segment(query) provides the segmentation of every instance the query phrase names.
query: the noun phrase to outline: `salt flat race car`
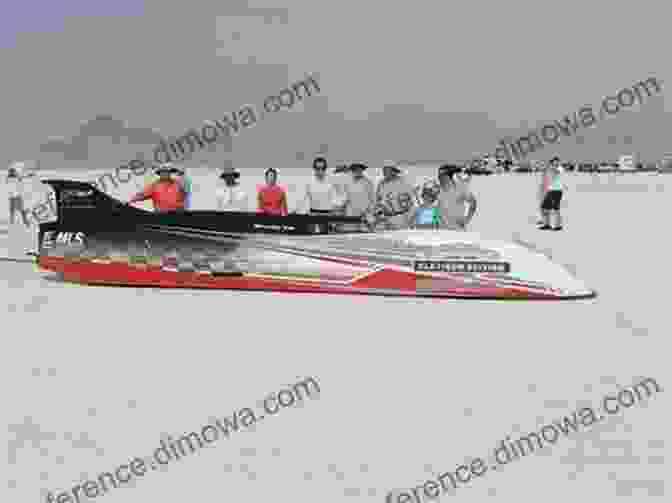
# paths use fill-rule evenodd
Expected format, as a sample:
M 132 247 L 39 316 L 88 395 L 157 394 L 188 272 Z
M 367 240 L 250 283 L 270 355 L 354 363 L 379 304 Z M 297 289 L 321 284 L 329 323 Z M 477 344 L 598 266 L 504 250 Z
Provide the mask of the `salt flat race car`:
M 88 183 L 64 180 L 44 180 L 52 188 L 56 201 L 56 220 L 39 225 L 37 263 L 41 269 L 58 273 L 66 281 L 88 284 L 157 287 L 410 296 L 481 299 L 576 299 L 593 297 L 597 294 L 563 267 L 533 248 L 520 243 L 488 240 L 476 233 L 444 230 L 414 230 L 367 232 L 362 220 L 353 217 L 300 215 L 274 216 L 239 212 L 189 211 L 154 213 L 130 206 L 107 195 Z

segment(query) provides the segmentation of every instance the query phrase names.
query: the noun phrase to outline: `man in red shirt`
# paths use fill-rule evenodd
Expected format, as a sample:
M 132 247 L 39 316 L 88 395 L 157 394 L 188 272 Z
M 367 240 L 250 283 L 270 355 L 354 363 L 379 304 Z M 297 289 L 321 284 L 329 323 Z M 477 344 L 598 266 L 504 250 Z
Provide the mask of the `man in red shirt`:
M 155 172 L 159 176 L 159 180 L 150 184 L 142 191 L 133 196 L 128 203 L 133 203 L 143 201 L 148 199 L 152 200 L 155 211 L 160 212 L 181 211 L 185 209 L 186 194 L 183 185 L 178 181 L 173 179 L 171 175 L 176 174 L 181 175 L 182 171 L 168 163 L 159 167 Z

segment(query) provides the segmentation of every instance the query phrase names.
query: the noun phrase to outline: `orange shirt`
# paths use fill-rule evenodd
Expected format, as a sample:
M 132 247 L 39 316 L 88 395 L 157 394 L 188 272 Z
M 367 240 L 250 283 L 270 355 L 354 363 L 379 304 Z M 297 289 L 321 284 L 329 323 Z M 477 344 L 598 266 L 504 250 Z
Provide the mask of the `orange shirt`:
M 286 200 L 286 193 L 281 187 L 276 185 L 270 186 L 266 185 L 259 189 L 258 198 L 259 212 L 272 215 L 286 216 L 288 212 Z
M 181 185 L 177 181 L 158 181 L 151 184 L 143 191 L 141 200 L 151 199 L 153 203 L 155 210 L 160 211 L 168 211 L 183 210 L 185 203 L 185 195 Z

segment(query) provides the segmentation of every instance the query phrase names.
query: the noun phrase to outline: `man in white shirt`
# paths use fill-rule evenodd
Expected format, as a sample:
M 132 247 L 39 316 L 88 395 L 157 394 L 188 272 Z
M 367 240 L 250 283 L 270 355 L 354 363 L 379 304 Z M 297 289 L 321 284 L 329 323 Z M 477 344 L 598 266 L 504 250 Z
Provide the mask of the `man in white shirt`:
M 321 157 L 316 157 L 313 162 L 314 178 L 306 187 L 306 192 L 304 201 L 304 205 L 306 212 L 313 215 L 332 214 L 335 208 L 338 197 L 335 186 L 328 180 L 326 175 L 327 169 L 327 162 L 325 158 Z
M 224 180 L 225 185 L 216 189 L 217 206 L 219 211 L 250 212 L 248 196 L 239 186 L 240 173 L 232 167 L 226 167 L 220 175 L 220 178 Z

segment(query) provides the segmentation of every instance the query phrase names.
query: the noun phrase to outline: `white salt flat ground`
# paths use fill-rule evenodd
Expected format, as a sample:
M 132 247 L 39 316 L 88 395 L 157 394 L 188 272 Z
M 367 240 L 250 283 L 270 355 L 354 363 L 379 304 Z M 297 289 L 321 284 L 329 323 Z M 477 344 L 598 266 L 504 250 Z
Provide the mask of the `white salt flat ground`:
M 7 501 L 38 501 L 44 488 L 59 491 L 154 450 L 162 434 L 179 435 L 205 425 L 211 417 L 226 415 L 304 377 L 315 376 L 322 388 L 321 398 L 263 421 L 254 430 L 238 434 L 168 466 L 166 473 L 153 471 L 127 488 L 111 491 L 102 502 L 209 501 L 383 502 L 388 489 L 410 487 L 476 456 L 486 457 L 507 434 L 515 438 L 572 411 L 646 375 L 669 389 L 669 290 L 671 282 L 669 212 L 672 177 L 643 175 L 593 179 L 590 175 L 567 176 L 566 232 L 538 232 L 533 224 L 536 177 L 520 176 L 474 178 L 473 185 L 481 207 L 472 227 L 485 235 L 508 236 L 515 234 L 548 249 L 600 293 L 595 300 L 557 303 L 513 303 L 416 299 L 85 287 L 50 281 L 28 264 L 0 263 L 3 406 L 10 460 L 5 468 Z M 529 456 L 457 490 L 458 501 L 611 501 L 616 495 L 635 502 L 661 499 L 668 474 L 662 455 L 671 408 L 665 391 L 606 423 L 558 442 L 546 455 Z M 33 239 L 15 228 L 0 236 L 1 252 L 20 254 Z M 212 182 L 196 180 L 202 191 Z

